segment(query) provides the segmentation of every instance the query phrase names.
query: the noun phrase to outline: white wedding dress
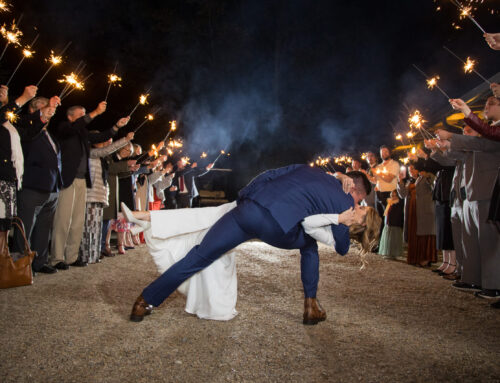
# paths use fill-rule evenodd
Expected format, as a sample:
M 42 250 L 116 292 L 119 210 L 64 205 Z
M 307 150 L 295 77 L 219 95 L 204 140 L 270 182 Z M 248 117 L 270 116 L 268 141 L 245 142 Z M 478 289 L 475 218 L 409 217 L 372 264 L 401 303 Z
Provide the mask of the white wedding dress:
M 212 225 L 225 214 L 236 206 L 236 201 L 215 207 L 195 208 L 150 211 L 151 219 L 151 227 L 144 232 L 146 243 L 160 274 L 186 255 L 192 248 L 200 243 Z M 230 320 L 238 314 L 235 308 L 237 299 L 237 280 L 235 255 L 229 252 L 218 259 L 207 268 L 197 273 L 183 283 L 177 290 L 187 297 L 185 311 L 194 314 L 203 319 L 222 320 Z

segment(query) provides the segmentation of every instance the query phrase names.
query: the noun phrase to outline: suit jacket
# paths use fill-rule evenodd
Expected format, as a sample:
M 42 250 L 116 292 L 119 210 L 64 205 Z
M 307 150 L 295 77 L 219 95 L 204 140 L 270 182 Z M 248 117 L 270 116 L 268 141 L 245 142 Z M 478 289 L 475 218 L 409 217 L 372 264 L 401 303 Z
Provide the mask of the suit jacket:
M 93 120 L 89 115 L 85 115 L 72 123 L 67 120 L 60 123 L 54 132 L 60 143 L 62 156 L 62 175 L 64 188 L 70 186 L 74 180 L 82 157 L 86 155 L 87 159 L 85 179 L 86 177 L 87 188 L 92 188 L 92 183 L 89 170 L 90 144 L 102 142 L 106 141 L 115 135 L 117 131 L 112 128 L 103 132 L 95 133 L 90 133 L 86 126 Z
M 450 150 L 464 152 L 465 156 L 464 165 L 464 173 L 466 184 L 466 200 L 473 201 L 490 200 L 491 198 L 500 162 L 500 142 L 496 142 L 485 138 L 457 135 L 453 135 L 450 141 L 451 145 Z
M 301 222 L 306 217 L 318 214 L 339 214 L 355 205 L 352 196 L 343 192 L 341 183 L 334 177 L 316 168 L 312 168 L 306 165 L 292 165 L 283 168 L 267 171 L 256 177 L 244 188 L 239 192 L 239 201 L 249 199 L 267 209 L 285 233 L 298 228 L 302 230 Z M 349 229 L 346 225 L 330 225 L 335 241 L 335 250 L 342 255 L 346 254 L 350 247 Z
M 0 179 L 13 182 L 17 182 L 17 178 L 15 169 L 11 159 L 12 155 L 11 143 L 11 139 L 9 131 L 1 125 L 6 121 L 5 113 L 11 111 L 19 114 L 21 110 L 14 101 L 12 101 L 0 108 Z M 34 138 L 41 130 L 45 125 L 40 118 L 40 112 L 37 111 L 31 114 L 20 114 L 18 120 L 12 124 L 16 129 L 20 137 L 21 141 L 30 140 Z
M 27 188 L 37 190 L 44 192 L 58 192 L 62 187 L 62 177 L 61 152 L 56 140 L 52 138 L 52 144 L 47 136 L 49 133 L 43 130 L 31 140 L 22 141 L 24 157 L 24 165 L 23 188 Z

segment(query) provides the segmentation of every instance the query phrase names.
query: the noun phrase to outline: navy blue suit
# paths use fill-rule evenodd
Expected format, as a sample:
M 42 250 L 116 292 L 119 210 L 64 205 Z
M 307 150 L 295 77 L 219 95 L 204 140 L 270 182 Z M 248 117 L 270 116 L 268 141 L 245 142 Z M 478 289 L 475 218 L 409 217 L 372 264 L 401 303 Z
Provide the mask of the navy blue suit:
M 315 297 L 319 278 L 319 259 L 316 241 L 304 232 L 301 223 L 304 218 L 317 214 L 338 214 L 354 206 L 354 201 L 351 196 L 344 193 L 340 182 L 322 171 L 305 165 L 292 165 L 287 167 L 264 172 L 253 180 L 240 193 L 237 207 L 220 218 L 207 233 L 200 245 L 196 246 L 182 259 L 173 265 L 143 291 L 143 298 L 150 304 L 158 306 L 184 281 L 197 272 L 208 266 L 219 257 L 246 240 L 257 238 L 275 247 L 286 249 L 300 249 L 301 257 L 301 276 L 306 298 Z M 337 252 L 343 255 L 349 250 L 349 234 L 348 227 L 344 225 L 331 226 L 335 240 Z

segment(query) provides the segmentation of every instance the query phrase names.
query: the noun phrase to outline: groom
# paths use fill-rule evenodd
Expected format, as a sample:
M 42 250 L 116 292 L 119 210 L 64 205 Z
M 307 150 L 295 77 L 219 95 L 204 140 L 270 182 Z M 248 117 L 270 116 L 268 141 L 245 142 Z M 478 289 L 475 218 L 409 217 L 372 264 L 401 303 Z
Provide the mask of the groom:
M 344 193 L 340 181 L 319 169 L 303 165 L 292 165 L 287 167 L 267 171 L 258 176 L 240 191 L 237 206 L 217 221 L 208 232 L 201 243 L 190 250 L 185 257 L 173 265 L 143 291 L 134 304 L 130 319 L 137 322 L 152 312 L 152 306 L 159 306 L 183 282 L 197 272 L 207 267 L 223 254 L 249 239 L 257 238 L 270 245 L 285 249 L 300 249 L 301 257 L 301 277 L 304 289 L 305 301 L 304 324 L 314 324 L 326 319 L 326 314 L 317 301 L 316 294 L 319 278 L 319 260 L 317 242 L 304 232 L 301 223 L 306 217 L 321 214 L 339 214 L 358 204 L 371 190 L 370 182 L 362 172 L 348 173 L 354 182 L 354 186 L 349 194 Z M 349 229 L 346 225 L 331 225 L 336 251 L 342 255 L 346 254 L 350 246 Z

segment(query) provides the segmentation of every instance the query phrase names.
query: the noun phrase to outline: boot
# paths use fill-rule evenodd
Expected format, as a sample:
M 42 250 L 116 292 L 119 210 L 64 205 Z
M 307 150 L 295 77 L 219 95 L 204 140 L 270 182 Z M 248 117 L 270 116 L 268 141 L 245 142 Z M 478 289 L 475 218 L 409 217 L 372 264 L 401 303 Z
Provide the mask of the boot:
M 134 304 L 130 317 L 130 320 L 135 322 L 139 322 L 143 320 L 144 316 L 149 315 L 151 314 L 153 307 L 154 306 L 150 305 L 146 302 L 141 294 L 137 299 Z
M 305 298 L 304 307 L 303 324 L 308 325 L 314 325 L 321 321 L 324 321 L 326 318 L 326 313 L 321 306 L 316 298 Z

